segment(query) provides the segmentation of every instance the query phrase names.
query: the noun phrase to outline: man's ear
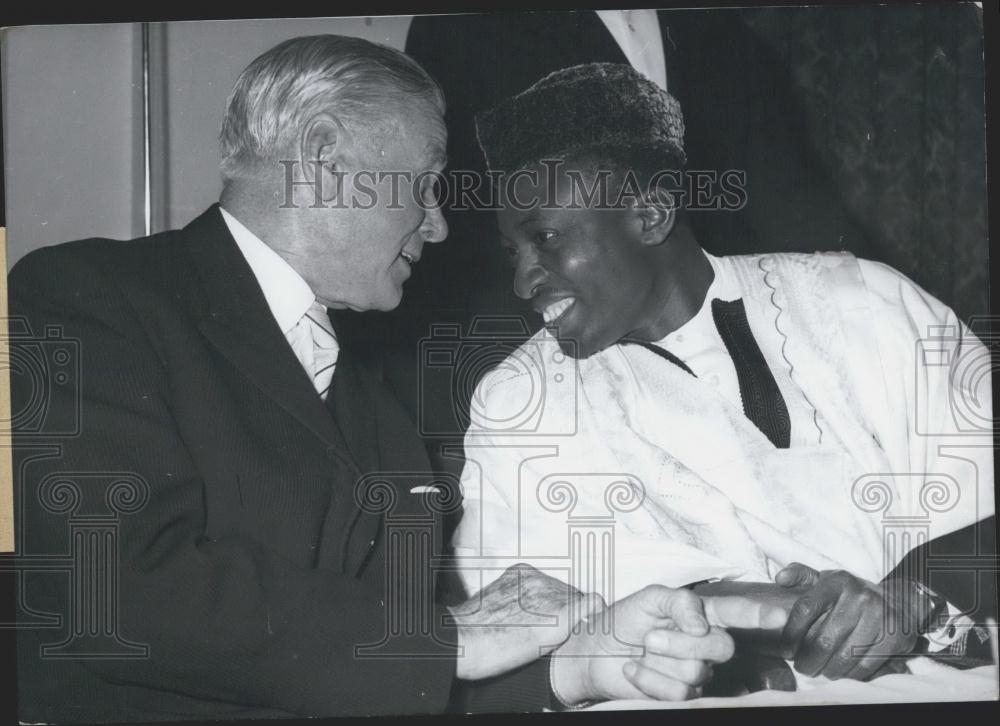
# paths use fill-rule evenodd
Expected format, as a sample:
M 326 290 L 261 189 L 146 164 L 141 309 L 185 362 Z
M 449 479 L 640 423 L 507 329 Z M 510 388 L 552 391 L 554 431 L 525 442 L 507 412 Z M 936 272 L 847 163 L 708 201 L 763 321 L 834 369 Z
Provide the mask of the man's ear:
M 663 243 L 668 239 L 674 228 L 677 217 L 677 209 L 670 198 L 662 198 L 663 194 L 653 194 L 644 199 L 636 205 L 634 210 L 642 224 L 640 241 L 647 246 L 655 246 Z
M 305 181 L 313 185 L 317 197 L 325 202 L 333 201 L 341 193 L 344 176 L 343 168 L 348 144 L 348 134 L 342 123 L 334 116 L 324 111 L 312 117 L 303 128 L 300 140 L 300 160 Z

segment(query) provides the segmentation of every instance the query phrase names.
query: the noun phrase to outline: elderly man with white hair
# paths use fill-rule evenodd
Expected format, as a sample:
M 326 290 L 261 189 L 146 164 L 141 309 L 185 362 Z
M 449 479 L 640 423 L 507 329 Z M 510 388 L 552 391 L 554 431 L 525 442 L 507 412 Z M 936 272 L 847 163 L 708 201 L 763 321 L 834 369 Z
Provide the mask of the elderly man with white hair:
M 74 578 L 59 573 L 25 578 L 19 600 L 29 611 L 54 615 L 64 630 L 25 629 L 18 633 L 20 718 L 25 721 L 127 721 L 439 712 L 446 708 L 455 678 L 477 685 L 479 708 L 528 710 L 601 698 L 686 698 L 734 651 L 723 625 L 780 627 L 786 614 L 737 599 L 702 599 L 688 591 L 652 586 L 619 603 L 603 603 L 517 562 L 478 597 L 448 609 L 434 601 L 432 565 L 440 535 L 434 519 L 442 510 L 422 443 L 397 402 L 358 359 L 350 337 L 332 323 L 329 311 L 391 310 L 401 302 L 402 289 L 425 244 L 443 241 L 448 230 L 425 185 L 445 164 L 444 100 L 435 82 L 411 59 L 394 50 L 354 38 L 317 36 L 289 40 L 264 53 L 244 70 L 228 100 L 221 136 L 222 199 L 183 229 L 125 242 L 91 238 L 39 250 L 19 262 L 9 279 L 11 316 L 36 333 L 77 342 L 81 357 L 78 378 L 52 379 L 41 424 L 15 430 L 16 483 L 25 551 L 40 556 L 75 552 Z M 71 538 L 66 516 L 89 517 L 114 512 L 101 542 Z M 20 377 L 13 388 L 14 409 L 22 410 L 37 393 Z M 68 437 L 60 422 L 78 415 L 82 425 Z M 401 544 L 393 523 L 412 523 Z M 587 613 L 591 627 L 571 629 Z

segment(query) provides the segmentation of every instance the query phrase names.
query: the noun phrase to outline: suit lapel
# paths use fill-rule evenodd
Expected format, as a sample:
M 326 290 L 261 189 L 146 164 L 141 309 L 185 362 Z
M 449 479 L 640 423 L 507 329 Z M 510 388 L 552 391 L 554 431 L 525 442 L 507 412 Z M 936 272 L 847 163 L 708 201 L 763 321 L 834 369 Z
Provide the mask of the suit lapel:
M 203 334 L 248 380 L 309 429 L 325 444 L 356 467 L 343 436 L 334 423 L 276 323 L 253 273 L 232 237 L 217 207 L 213 206 L 186 228 L 189 250 L 201 277 L 202 289 L 207 299 L 207 306 L 198 325 Z
M 325 530 L 333 534 L 341 529 L 343 538 L 339 547 L 342 558 L 340 565 L 344 572 L 358 574 L 375 546 L 384 522 L 384 514 L 364 510 L 358 505 L 363 493 L 358 491 L 359 484 L 370 476 L 382 473 L 382 460 L 379 442 L 379 422 L 381 415 L 379 398 L 372 389 L 373 382 L 365 372 L 359 357 L 359 344 L 354 338 L 347 322 L 342 314 L 331 317 L 341 347 L 331 389 L 326 404 L 360 470 L 357 479 L 351 482 L 350 492 L 341 492 L 340 497 L 350 497 L 352 504 L 346 519 L 340 519 L 344 513 L 329 513 L 337 521 L 328 521 Z
M 366 474 L 378 471 L 381 459 L 378 444 L 378 404 L 369 387 L 370 383 L 363 375 L 349 340 L 346 346 L 342 344 L 338 358 L 331 390 L 326 403 L 347 445 L 362 473 Z
M 592 11 L 533 13 L 531 19 L 540 21 L 538 42 L 544 43 L 546 50 L 542 56 L 549 59 L 551 67 L 530 82 L 535 82 L 548 73 L 566 67 L 591 62 L 628 63 L 626 56 L 596 12 Z M 539 61 L 539 54 L 534 50 L 528 50 L 528 61 L 536 67 Z M 539 45 L 529 45 L 529 48 L 537 48 Z M 513 92 L 525 90 L 523 86 Z

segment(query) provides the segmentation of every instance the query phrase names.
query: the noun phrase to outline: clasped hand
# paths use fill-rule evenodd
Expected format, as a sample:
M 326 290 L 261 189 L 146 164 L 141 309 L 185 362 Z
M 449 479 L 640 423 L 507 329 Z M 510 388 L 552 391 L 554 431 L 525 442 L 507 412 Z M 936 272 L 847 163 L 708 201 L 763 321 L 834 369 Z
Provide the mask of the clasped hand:
M 794 669 L 808 676 L 822 675 L 832 679 L 845 678 L 860 680 L 906 670 L 901 657 L 913 652 L 920 626 L 930 613 L 928 600 L 918 593 L 914 582 L 906 579 L 890 579 L 878 584 L 857 577 L 845 571 L 818 571 L 798 563 L 793 563 L 776 574 L 775 582 L 785 587 L 809 586 L 807 590 L 792 606 L 782 636 L 785 658 L 794 660 Z
M 458 626 L 461 653 L 456 670 L 459 678 L 474 680 L 498 675 L 552 653 L 552 682 L 555 692 L 569 705 L 596 700 L 644 698 L 678 700 L 699 696 L 701 686 L 711 677 L 713 664 L 725 662 L 734 655 L 734 642 L 725 627 L 778 630 L 785 624 L 786 610 L 741 596 L 699 597 L 689 590 L 650 586 L 607 606 L 598 595 L 585 594 L 524 564 L 510 568 L 465 604 L 450 609 Z
M 728 661 L 734 654 L 734 641 L 724 628 L 781 629 L 787 615 L 783 609 L 740 596 L 700 597 L 686 589 L 675 589 L 653 585 L 645 588 L 592 615 L 588 621 L 580 623 L 565 644 L 554 652 L 553 688 L 560 697 L 570 703 L 592 700 L 631 699 L 682 700 L 700 696 L 702 686 L 712 677 L 712 665 Z

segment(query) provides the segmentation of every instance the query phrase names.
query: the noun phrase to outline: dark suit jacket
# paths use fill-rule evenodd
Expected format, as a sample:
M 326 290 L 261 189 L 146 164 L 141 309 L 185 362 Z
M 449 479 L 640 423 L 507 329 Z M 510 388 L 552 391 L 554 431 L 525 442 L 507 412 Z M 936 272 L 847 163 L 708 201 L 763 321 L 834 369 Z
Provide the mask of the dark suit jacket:
M 16 424 L 16 505 L 22 517 L 20 554 L 63 556 L 82 544 L 69 534 L 88 515 L 113 513 L 111 487 L 119 479 L 145 482 L 148 500 L 139 492 L 132 513 L 119 513 L 113 524 L 119 564 L 102 560 L 103 571 L 117 573 L 117 615 L 102 620 L 103 599 L 75 621 L 95 622 L 122 641 L 149 649 L 139 658 L 56 658 L 39 650 L 68 638 L 75 604 L 90 609 L 88 593 L 70 590 L 66 573 L 27 573 L 19 596 L 33 623 L 48 613 L 61 617 L 61 627 L 19 631 L 19 717 L 29 721 L 83 721 L 427 713 L 445 710 L 455 670 L 454 630 L 440 625 L 442 610 L 436 605 L 426 618 L 432 630 L 408 639 L 405 651 L 428 657 L 358 659 L 354 646 L 382 642 L 396 589 L 387 593 L 385 520 L 374 505 L 363 511 L 354 492 L 357 481 L 374 472 L 387 472 L 396 503 L 389 516 L 410 515 L 425 521 L 434 510 L 410 487 L 429 483 L 427 456 L 410 420 L 386 390 L 353 359 L 351 341 L 343 342 L 329 408 L 323 404 L 271 315 L 258 285 L 215 206 L 183 229 L 127 242 L 91 239 L 39 250 L 21 260 L 9 277 L 13 357 L 24 359 L 68 340 L 71 353 L 78 340 L 79 368 L 67 378 L 57 378 L 52 360 L 47 380 L 13 376 L 13 409 L 35 415 Z M 55 481 L 68 480 L 82 495 L 78 507 L 60 510 Z M 440 546 L 440 528 L 435 527 L 436 541 L 424 540 L 412 560 L 421 573 Z M 118 646 L 75 641 L 92 655 Z M 430 577 L 416 583 L 430 589 Z

